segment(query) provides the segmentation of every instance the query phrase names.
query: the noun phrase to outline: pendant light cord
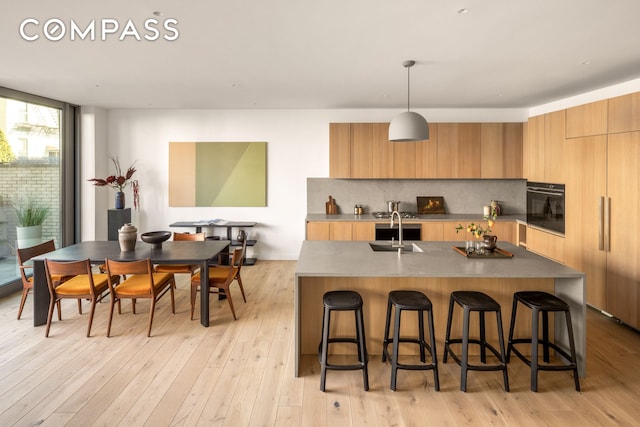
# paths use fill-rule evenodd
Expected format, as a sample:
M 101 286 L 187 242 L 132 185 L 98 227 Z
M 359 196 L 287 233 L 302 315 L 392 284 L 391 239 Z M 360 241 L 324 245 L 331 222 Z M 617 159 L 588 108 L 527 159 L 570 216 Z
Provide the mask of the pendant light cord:
M 407 81 L 407 110 L 409 113 L 410 109 L 410 70 L 411 66 L 407 66 L 407 74 L 408 72 Z

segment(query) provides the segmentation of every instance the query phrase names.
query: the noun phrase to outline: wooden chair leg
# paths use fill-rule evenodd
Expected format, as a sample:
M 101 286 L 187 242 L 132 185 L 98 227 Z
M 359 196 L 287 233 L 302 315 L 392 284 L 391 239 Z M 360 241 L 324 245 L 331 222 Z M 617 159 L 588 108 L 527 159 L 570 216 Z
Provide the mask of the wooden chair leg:
M 114 307 L 115 305 L 115 297 L 110 298 L 110 306 L 109 311 L 110 309 L 109 318 L 107 332 L 107 337 L 110 337 L 110 332 L 112 323 Z M 120 301 L 118 298 L 118 305 L 119 315 L 120 313 Z
M 224 289 L 220 288 L 221 291 L 222 289 L 229 303 L 234 320 L 238 320 L 237 319 L 235 312 L 234 307 L 232 300 L 231 295 L 228 288 Z
M 18 320 L 20 320 L 21 315 L 26 302 L 27 297 L 30 291 L 28 288 L 23 288 L 19 309 L 17 317 Z
M 156 300 L 155 298 L 151 298 L 150 305 L 149 317 L 148 328 L 148 332 L 147 336 L 149 337 L 151 336 L 151 332 L 153 320 L 153 317 L 155 308 Z
M 90 311 L 89 316 L 87 333 L 87 337 L 90 337 L 90 334 L 94 315 L 96 306 L 97 303 L 95 299 L 92 299 L 91 302 Z
M 61 302 L 59 299 L 56 304 L 58 312 L 58 320 L 61 321 Z
M 237 276 L 237 279 L 241 292 L 244 302 L 246 303 L 246 299 L 243 287 L 242 281 L 240 276 Z
M 136 312 L 136 300 L 134 297 L 132 300 L 132 312 L 135 316 Z
M 78 310 L 78 312 L 81 316 L 82 314 L 82 301 L 79 297 L 77 300 Z
M 171 285 L 170 290 L 171 298 L 172 314 L 175 314 L 175 303 L 174 290 L 176 287 L 175 279 L 174 281 L 173 279 Z
M 50 301 L 48 313 L 46 330 L 45 333 L 45 337 L 48 337 L 49 335 L 50 328 L 53 314 L 54 306 L 57 304 L 55 303 L 59 304 L 59 301 L 54 301 L 54 299 L 51 299 Z

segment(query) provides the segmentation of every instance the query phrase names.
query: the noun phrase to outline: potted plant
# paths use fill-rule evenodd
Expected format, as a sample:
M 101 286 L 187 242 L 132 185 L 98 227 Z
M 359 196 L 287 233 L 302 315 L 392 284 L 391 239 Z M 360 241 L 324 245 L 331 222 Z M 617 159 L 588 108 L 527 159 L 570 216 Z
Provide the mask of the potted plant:
M 14 210 L 17 216 L 18 224 L 16 229 L 17 235 L 18 247 L 20 248 L 32 246 L 41 242 L 42 234 L 42 224 L 46 219 L 50 211 L 49 207 L 41 205 L 31 199 L 24 204 L 14 205 Z

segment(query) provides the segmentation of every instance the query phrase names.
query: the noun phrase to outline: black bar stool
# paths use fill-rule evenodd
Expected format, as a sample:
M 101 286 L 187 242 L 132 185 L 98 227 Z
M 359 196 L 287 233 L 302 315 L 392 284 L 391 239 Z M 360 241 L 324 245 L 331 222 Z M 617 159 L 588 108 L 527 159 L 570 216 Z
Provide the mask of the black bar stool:
M 471 291 L 456 291 L 451 293 L 448 316 L 443 363 L 446 363 L 449 354 L 461 368 L 461 382 L 460 389 L 466 392 L 468 370 L 487 371 L 503 370 L 504 385 L 505 391 L 509 392 L 509 385 L 502 325 L 501 310 L 499 303 L 489 296 L 481 292 Z M 486 341 L 485 326 L 485 312 L 496 312 L 498 338 L 500 353 L 493 346 Z M 462 338 L 451 339 L 450 336 L 453 313 L 455 303 L 461 306 L 464 311 Z M 469 323 L 471 311 L 478 311 L 480 323 L 479 327 L 480 335 L 479 339 L 469 338 Z M 468 351 L 469 343 L 480 345 L 481 365 L 471 365 L 468 361 Z M 486 349 L 488 349 L 499 359 L 500 363 L 496 365 L 486 365 Z M 458 358 L 449 345 L 455 343 L 462 343 L 462 358 Z
M 367 363 L 368 363 L 363 317 L 363 301 L 361 297 L 357 292 L 351 291 L 331 291 L 325 293 L 323 297 L 324 310 L 323 315 L 323 320 L 322 339 L 319 346 L 319 359 L 321 366 L 321 378 L 320 387 L 321 391 L 325 392 L 326 374 L 327 369 L 340 370 L 352 370 L 359 369 L 363 370 L 364 391 L 369 391 Z M 332 311 L 354 311 L 355 315 L 356 333 L 356 337 L 330 337 L 330 320 Z M 330 343 L 338 343 L 352 343 L 357 345 L 358 353 L 358 363 L 350 365 L 337 365 L 328 363 L 328 348 Z
M 514 294 L 507 352 L 507 361 L 510 360 L 511 351 L 531 368 L 531 390 L 537 392 L 537 383 L 538 371 L 561 371 L 572 370 L 575 384 L 576 391 L 580 391 L 573 331 L 569 306 L 565 301 L 549 293 L 540 291 L 521 291 Z M 549 312 L 564 312 L 566 321 L 570 350 L 570 354 L 549 339 L 549 323 L 548 318 Z M 532 310 L 531 338 L 513 338 L 518 301 Z M 553 349 L 565 358 L 569 363 L 565 365 L 541 365 L 538 359 L 539 344 L 543 346 L 543 362 L 548 364 L 550 360 L 549 349 Z M 527 359 L 513 344 L 527 343 L 531 345 L 531 359 Z M 542 340 L 540 340 L 538 327 L 539 313 L 542 313 Z
M 406 290 L 389 292 L 383 346 L 382 362 L 386 362 L 388 357 L 391 362 L 391 390 L 396 391 L 397 369 L 416 370 L 433 370 L 435 390 L 439 392 L 439 379 L 437 365 L 437 357 L 433 318 L 432 303 L 422 292 Z M 419 338 L 400 337 L 400 328 L 401 314 L 403 310 L 418 311 Z M 402 364 L 398 362 L 399 348 L 399 343 L 411 343 L 418 344 L 420 348 L 420 360 L 423 364 Z M 428 312 L 430 343 L 425 342 L 424 331 L 424 312 Z M 389 336 L 392 307 L 395 308 L 395 316 L 393 338 Z M 425 348 L 431 356 L 431 363 L 426 364 Z M 390 357 L 388 350 L 388 343 L 393 343 L 393 350 Z

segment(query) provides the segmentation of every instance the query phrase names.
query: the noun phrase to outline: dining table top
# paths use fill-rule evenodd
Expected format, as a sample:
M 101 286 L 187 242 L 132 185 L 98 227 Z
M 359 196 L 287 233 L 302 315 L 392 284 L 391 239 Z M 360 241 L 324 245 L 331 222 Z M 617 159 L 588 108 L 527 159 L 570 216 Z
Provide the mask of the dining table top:
M 153 263 L 174 263 L 179 264 L 193 262 L 200 262 L 214 257 L 231 243 L 227 240 L 209 240 L 205 241 L 167 241 L 163 243 L 161 248 L 155 249 L 149 244 L 138 240 L 133 251 L 121 251 L 119 241 L 85 241 L 50 252 L 33 258 L 33 261 L 40 261 L 46 259 L 57 261 L 70 261 L 88 259 L 93 263 L 99 263 L 104 262 L 106 258 L 119 261 L 131 261 L 149 258 Z

